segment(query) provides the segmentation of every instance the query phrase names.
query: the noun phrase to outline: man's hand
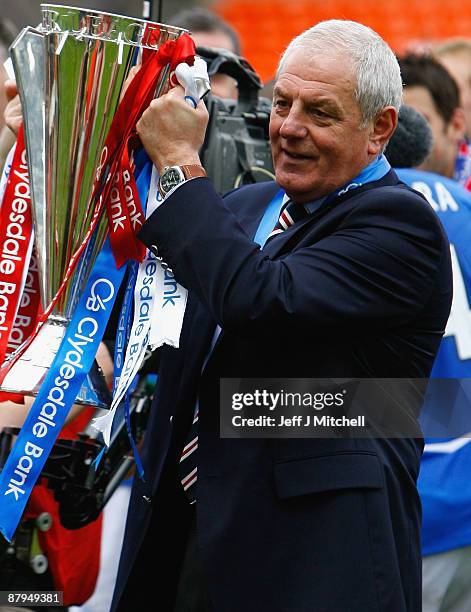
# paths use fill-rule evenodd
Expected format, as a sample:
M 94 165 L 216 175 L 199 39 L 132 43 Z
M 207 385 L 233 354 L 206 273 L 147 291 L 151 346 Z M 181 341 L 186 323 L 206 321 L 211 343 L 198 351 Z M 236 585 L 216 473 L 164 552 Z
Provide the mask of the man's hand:
M 18 93 L 16 83 L 14 80 L 7 80 L 4 85 L 5 89 L 5 93 L 8 101 L 4 115 L 5 123 L 16 136 L 23 121 L 21 104 Z
M 166 166 L 200 164 L 199 151 L 203 144 L 208 120 L 208 113 L 204 103 L 200 101 L 195 110 L 184 99 L 184 91 L 182 87 L 177 86 L 166 94 L 152 101 L 149 107 L 143 114 L 137 125 L 137 130 L 143 145 L 152 161 L 160 173 Z

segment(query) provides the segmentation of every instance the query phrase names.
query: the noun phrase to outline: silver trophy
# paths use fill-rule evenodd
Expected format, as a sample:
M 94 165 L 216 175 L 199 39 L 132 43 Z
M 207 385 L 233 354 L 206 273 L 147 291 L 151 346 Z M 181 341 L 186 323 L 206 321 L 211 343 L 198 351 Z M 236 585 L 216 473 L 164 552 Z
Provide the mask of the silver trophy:
M 29 167 L 35 239 L 41 283 L 41 297 L 44 308 L 51 303 L 60 286 L 72 256 L 82 242 L 89 227 L 93 212 L 91 196 L 103 146 L 119 102 L 125 81 L 141 50 L 147 48 L 155 49 L 168 40 L 174 40 L 185 30 L 128 17 L 79 8 L 42 4 L 43 23 L 36 29 L 29 27 L 22 31 L 10 49 L 23 110 L 25 137 Z M 104 216 L 71 281 L 36 338 L 6 375 L 0 390 L 27 395 L 36 395 L 60 345 L 81 293 L 104 241 L 107 221 Z M 77 403 L 106 408 L 110 402 L 110 394 L 95 363 L 77 398 Z M 169 70 L 163 70 L 159 80 L 156 96 L 166 88 Z

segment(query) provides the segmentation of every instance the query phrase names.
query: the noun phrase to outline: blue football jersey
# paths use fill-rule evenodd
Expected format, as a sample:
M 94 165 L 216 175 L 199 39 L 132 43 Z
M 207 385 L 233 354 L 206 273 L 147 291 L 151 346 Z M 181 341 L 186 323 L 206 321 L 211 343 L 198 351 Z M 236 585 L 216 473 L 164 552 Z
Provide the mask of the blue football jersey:
M 440 427 L 433 428 L 440 420 L 440 415 L 446 415 L 443 434 L 450 431 L 461 431 L 461 437 L 471 431 L 471 384 L 467 379 L 471 379 L 471 194 L 455 181 L 436 174 L 412 169 L 398 169 L 397 174 L 401 180 L 424 195 L 439 217 L 450 241 L 453 273 L 453 299 L 450 317 L 432 372 L 432 377 L 465 379 L 458 382 L 452 381 L 448 387 L 445 381 L 432 381 L 422 413 L 421 419 L 425 434 L 434 430 L 434 438 L 427 438 L 418 484 L 423 507 L 422 547 L 424 555 L 446 551 L 471 544 L 471 438 L 463 437 L 439 439 Z M 453 424 L 450 428 L 450 418 Z

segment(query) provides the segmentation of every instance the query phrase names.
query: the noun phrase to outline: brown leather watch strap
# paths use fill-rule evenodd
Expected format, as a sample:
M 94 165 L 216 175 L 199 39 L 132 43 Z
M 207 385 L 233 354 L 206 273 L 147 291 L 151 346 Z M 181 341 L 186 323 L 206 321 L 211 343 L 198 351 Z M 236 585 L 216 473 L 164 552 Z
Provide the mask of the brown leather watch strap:
M 201 177 L 206 177 L 207 175 L 205 169 L 200 165 L 195 164 L 193 165 L 184 165 L 180 166 L 181 169 L 186 179 L 191 179 Z

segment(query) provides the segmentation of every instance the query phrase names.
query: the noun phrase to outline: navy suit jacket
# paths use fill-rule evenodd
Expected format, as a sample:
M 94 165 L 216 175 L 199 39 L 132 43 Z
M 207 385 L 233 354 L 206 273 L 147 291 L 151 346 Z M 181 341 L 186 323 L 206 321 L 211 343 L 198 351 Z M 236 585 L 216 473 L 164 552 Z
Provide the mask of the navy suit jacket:
M 139 237 L 149 246 L 154 245 L 190 294 L 181 337 L 181 349 L 162 348 L 159 381 L 143 450 L 146 483 L 135 479 L 113 608 L 127 611 L 138 596 L 144 609 L 172 610 L 173 573 L 178 572 L 179 559 L 168 561 L 169 571 L 164 575 L 146 561 L 151 550 L 161 568 L 173 552 L 184 547 L 179 528 L 187 518 L 179 497 L 176 466 L 198 395 L 200 402 L 197 501 L 197 528 L 200 562 L 216 612 L 381 612 L 421 611 L 420 508 L 416 487 L 422 444 L 421 439 L 221 439 L 219 435 L 219 378 L 224 377 L 428 377 L 444 330 L 451 303 L 451 272 L 448 243 L 437 218 L 425 199 L 399 182 L 392 170 L 382 179 L 345 194 L 269 241 L 262 251 L 252 240 L 266 206 L 279 188 L 272 182 L 237 189 L 222 200 L 207 179 L 195 179 L 180 187 L 147 221 Z M 217 322 L 223 330 L 201 374 Z

